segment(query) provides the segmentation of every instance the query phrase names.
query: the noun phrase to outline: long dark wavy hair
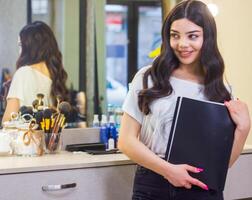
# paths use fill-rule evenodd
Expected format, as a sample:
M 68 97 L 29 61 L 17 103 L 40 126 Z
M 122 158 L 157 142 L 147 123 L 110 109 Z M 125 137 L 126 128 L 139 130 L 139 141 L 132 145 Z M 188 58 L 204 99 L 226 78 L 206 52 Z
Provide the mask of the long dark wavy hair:
M 180 19 L 185 18 L 203 28 L 203 37 L 204 39 L 201 51 L 200 64 L 204 72 L 204 94 L 209 101 L 223 102 L 231 99 L 231 95 L 226 88 L 223 81 L 224 67 L 224 62 L 217 45 L 217 33 L 215 21 L 212 15 L 205 4 L 203 2 L 195 0 L 186 0 L 178 4 L 171 10 L 164 23 L 162 29 L 162 38 L 161 53 L 153 62 L 152 66 L 144 73 L 143 80 L 143 88 L 138 95 L 138 104 L 141 111 L 147 115 L 150 111 L 150 103 L 159 98 L 168 96 L 172 93 L 173 89 L 170 82 L 170 77 L 173 71 L 179 67 L 179 61 L 175 55 L 170 45 L 170 29 L 173 22 Z M 151 77 L 154 87 L 148 88 L 148 77 Z
M 62 55 L 58 47 L 57 42 L 53 33 L 49 26 L 43 22 L 39 21 L 35 21 L 23 27 L 19 34 L 21 45 L 22 50 L 20 55 L 16 63 L 17 69 L 23 66 L 35 64 L 41 62 L 45 62 L 50 74 L 50 77 L 52 81 L 51 90 L 50 94 L 54 105 L 55 107 L 57 103 L 56 99 L 58 95 L 64 100 L 69 101 L 69 92 L 66 86 L 67 74 L 63 67 L 62 60 Z

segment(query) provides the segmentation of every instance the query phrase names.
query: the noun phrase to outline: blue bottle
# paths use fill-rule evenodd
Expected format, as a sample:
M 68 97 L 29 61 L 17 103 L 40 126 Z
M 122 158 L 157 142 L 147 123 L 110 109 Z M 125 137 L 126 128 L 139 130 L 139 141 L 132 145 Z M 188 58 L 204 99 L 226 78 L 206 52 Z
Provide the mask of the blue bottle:
M 107 125 L 106 115 L 102 115 L 101 125 L 100 130 L 100 142 L 104 144 L 105 144 L 107 150 L 108 146 L 108 141 L 109 137 L 108 139 L 109 133 L 109 127 Z
M 117 147 L 118 133 L 116 128 L 115 125 L 111 125 L 110 128 L 110 134 L 114 141 L 114 148 L 118 148 Z

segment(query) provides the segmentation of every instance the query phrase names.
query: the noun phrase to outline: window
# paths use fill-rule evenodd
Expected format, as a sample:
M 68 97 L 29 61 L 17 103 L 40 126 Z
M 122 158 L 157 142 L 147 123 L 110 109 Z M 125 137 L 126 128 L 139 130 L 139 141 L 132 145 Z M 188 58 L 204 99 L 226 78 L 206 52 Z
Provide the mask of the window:
M 37 14 L 47 14 L 48 12 L 48 0 L 32 0 L 32 13 L 36 15 Z
M 130 0 L 126 1 L 108 0 L 105 8 L 106 14 L 106 64 L 107 94 L 107 103 L 117 106 L 121 106 L 126 96 L 129 82 L 131 82 L 133 77 L 138 70 L 138 69 L 151 63 L 153 58 L 149 58 L 149 54 L 158 47 L 161 45 L 161 30 L 162 18 L 160 2 L 156 0 L 150 1 L 138 1 Z

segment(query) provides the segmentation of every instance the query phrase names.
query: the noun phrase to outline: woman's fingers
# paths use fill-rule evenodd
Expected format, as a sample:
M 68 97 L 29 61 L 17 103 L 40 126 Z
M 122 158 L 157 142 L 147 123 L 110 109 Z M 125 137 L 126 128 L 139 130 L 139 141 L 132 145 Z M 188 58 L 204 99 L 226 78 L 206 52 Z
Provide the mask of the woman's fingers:
M 204 169 L 195 167 L 189 165 L 185 165 L 186 170 L 194 173 L 199 173 L 204 171 Z
M 171 164 L 170 167 L 171 167 L 168 174 L 165 177 L 170 183 L 176 187 L 184 187 L 188 189 L 191 189 L 193 185 L 197 186 L 205 190 L 208 190 L 208 186 L 199 180 L 195 178 L 194 178 L 187 172 L 195 173 L 199 173 L 203 171 L 203 169 L 192 166 L 185 164 L 181 164 L 177 165 Z
M 187 189 L 191 189 L 192 187 L 192 186 L 189 182 L 187 183 L 183 186 Z
M 243 102 L 239 100 L 232 100 L 224 103 L 228 109 L 232 119 L 236 125 L 237 126 L 236 128 L 241 132 L 246 134 L 249 132 L 250 126 L 250 120 L 249 111 L 247 105 Z
M 199 187 L 205 190 L 209 190 L 208 186 L 202 182 L 195 178 L 191 177 L 188 181 L 191 185 L 194 185 Z
M 188 183 L 186 183 L 184 187 L 190 189 L 192 186 L 193 185 L 197 186 L 205 190 L 208 190 L 208 186 L 202 182 L 197 179 L 190 176 L 189 175 L 190 179 L 189 177 Z M 190 172 L 197 173 L 198 173 L 205 171 L 201 168 L 198 168 L 193 166 L 187 165 L 185 165 L 186 170 Z

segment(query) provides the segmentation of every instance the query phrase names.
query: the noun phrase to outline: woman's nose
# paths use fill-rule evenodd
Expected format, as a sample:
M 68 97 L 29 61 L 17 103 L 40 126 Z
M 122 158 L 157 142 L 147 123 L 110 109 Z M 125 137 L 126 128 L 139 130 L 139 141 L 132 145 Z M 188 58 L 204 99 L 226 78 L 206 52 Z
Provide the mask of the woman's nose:
M 182 38 L 179 40 L 179 44 L 178 44 L 180 48 L 184 48 L 189 46 L 189 44 L 187 40 Z

